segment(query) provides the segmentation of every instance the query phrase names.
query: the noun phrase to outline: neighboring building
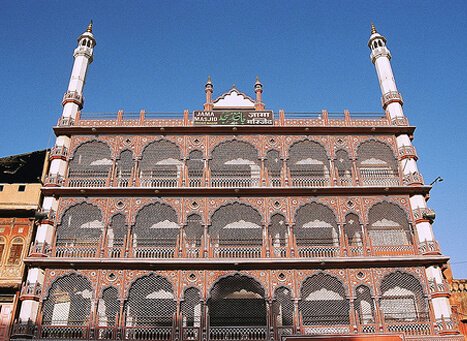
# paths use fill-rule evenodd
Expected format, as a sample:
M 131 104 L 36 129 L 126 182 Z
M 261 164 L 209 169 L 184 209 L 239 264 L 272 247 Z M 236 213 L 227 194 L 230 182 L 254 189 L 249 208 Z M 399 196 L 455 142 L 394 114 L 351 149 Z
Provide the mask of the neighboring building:
M 213 100 L 213 85 L 210 78 L 205 87 L 206 101 L 203 110 L 179 115 L 119 112 L 113 117 L 79 113 L 83 105 L 83 88 L 95 44 L 91 26 L 78 39 L 71 79 L 63 100 L 63 114 L 54 130 L 57 136 L 43 193 L 43 210 L 55 218 L 41 221 L 28 259 L 27 284 L 40 286 L 43 292 L 30 294 L 22 302 L 13 338 L 61 339 L 217 341 L 301 339 L 340 340 L 461 340 L 449 301 L 449 290 L 441 271 L 449 257 L 442 255 L 432 232 L 433 211 L 425 204 L 431 186 L 426 186 L 417 168 L 417 154 L 411 142 L 413 130 L 403 113 L 401 96 L 396 88 L 385 38 L 372 27 L 369 45 L 381 86 L 383 113 L 371 115 L 320 113 L 271 113 L 262 102 L 263 85 L 258 79 L 254 85 L 255 99 L 234 88 Z
M 41 182 L 46 174 L 46 169 L 47 150 L 0 158 L 0 341 L 9 339 L 8 333 L 13 321 L 15 308 L 17 304 L 24 277 L 24 266 L 23 259 L 26 255 L 34 229 L 34 219 L 36 212 L 39 208 L 41 195 Z

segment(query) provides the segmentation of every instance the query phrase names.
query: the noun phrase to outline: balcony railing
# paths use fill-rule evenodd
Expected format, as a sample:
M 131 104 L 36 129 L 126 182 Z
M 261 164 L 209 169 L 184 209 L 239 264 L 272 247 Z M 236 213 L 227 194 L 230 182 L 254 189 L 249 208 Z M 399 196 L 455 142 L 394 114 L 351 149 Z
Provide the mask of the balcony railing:
M 42 290 L 41 284 L 38 282 L 31 283 L 27 282 L 22 285 L 21 292 L 20 296 L 22 300 L 28 299 L 39 300 Z
M 211 326 L 209 330 L 209 340 L 214 341 L 233 341 L 244 340 L 255 341 L 268 340 L 268 328 L 265 326 L 252 326 L 224 327 L 213 327 Z
M 35 241 L 35 242 L 31 244 L 31 247 L 29 252 L 29 256 L 32 257 L 46 257 L 50 255 L 52 250 L 51 246 L 46 242 L 39 242 Z

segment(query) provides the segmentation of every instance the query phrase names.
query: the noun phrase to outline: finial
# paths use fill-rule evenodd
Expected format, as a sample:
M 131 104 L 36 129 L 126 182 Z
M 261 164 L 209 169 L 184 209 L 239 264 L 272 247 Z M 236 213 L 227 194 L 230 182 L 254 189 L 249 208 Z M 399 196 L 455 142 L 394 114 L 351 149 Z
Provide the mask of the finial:
M 258 74 L 256 77 L 256 83 L 254 84 L 261 84 Z
M 209 74 L 208 77 L 207 84 L 212 84 L 211 77 Z
M 372 35 L 377 33 L 376 27 L 375 26 L 373 22 L 371 22 L 371 33 Z
M 91 20 L 88 26 L 86 31 L 90 33 L 92 33 L 93 23 L 93 21 Z
M 235 82 L 232 86 L 232 88 L 236 89 L 236 85 Z

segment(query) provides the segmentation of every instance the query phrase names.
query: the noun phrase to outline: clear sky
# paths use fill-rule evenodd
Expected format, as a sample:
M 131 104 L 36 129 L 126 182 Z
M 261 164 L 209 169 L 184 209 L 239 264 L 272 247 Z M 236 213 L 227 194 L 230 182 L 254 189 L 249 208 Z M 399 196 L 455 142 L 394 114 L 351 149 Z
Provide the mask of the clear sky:
M 0 104 L 1 130 L 0 157 L 53 146 L 54 138 L 51 128 L 60 116 L 62 95 L 66 89 L 71 69 L 76 39 L 85 29 L 90 19 L 94 19 L 94 32 L 97 42 L 94 61 L 90 68 L 85 89 L 85 112 L 116 112 L 119 108 L 128 111 L 175 112 L 200 109 L 204 101 L 204 84 L 209 73 L 213 78 L 215 97 L 235 83 L 239 89 L 253 95 L 254 76 L 259 75 L 264 85 L 263 99 L 268 109 L 292 111 L 319 111 L 325 108 L 332 112 L 341 112 L 345 109 L 355 112 L 381 112 L 379 88 L 367 45 L 370 31 L 370 21 L 374 21 L 379 32 L 386 36 L 393 57 L 392 62 L 397 84 L 405 100 L 404 109 L 411 123 L 417 126 L 414 143 L 420 156 L 419 165 L 426 181 L 430 182 L 439 175 L 446 180 L 433 188 L 429 205 L 438 212 L 434 230 L 444 252 L 452 257 L 454 275 L 467 279 L 467 235 L 463 213 L 467 211 L 465 171 L 467 164 L 466 110 L 467 94 L 467 1 L 461 1 L 148 1 L 13 1 L 0 0 Z

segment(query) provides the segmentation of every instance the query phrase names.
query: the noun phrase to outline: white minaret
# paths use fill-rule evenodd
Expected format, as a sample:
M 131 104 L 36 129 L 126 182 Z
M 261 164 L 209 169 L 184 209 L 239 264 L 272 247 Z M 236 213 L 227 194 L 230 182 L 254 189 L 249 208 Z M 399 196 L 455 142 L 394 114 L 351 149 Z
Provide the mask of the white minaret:
M 387 41 L 385 37 L 378 33 L 373 23 L 371 25 L 371 33 L 368 44 L 371 51 L 370 58 L 375 67 L 382 95 L 382 105 L 384 110 L 389 114 L 393 125 L 406 124 L 406 119 L 402 108 L 403 104 L 402 97 L 397 88 L 390 61 L 392 56 L 386 45 Z M 422 254 L 433 253 L 439 252 L 433 233 L 430 219 L 427 214 L 433 212 L 428 209 L 424 196 L 418 194 L 410 197 L 411 208 L 414 214 L 418 238 Z M 419 172 L 416 161 L 417 157 L 415 149 L 412 144 L 411 140 L 407 134 L 402 134 L 397 136 L 398 155 L 400 162 L 400 167 L 406 185 L 423 185 L 423 180 Z M 447 294 L 438 292 L 448 290 L 438 290 L 446 285 L 441 271 L 439 267 L 431 266 L 426 269 L 427 279 L 434 284 L 435 290 L 431 292 L 435 318 L 440 321 L 443 319 L 450 320 L 451 314 L 451 309 Z
M 83 91 L 88 67 L 93 59 L 93 49 L 96 44 L 92 31 L 92 20 L 86 30 L 78 38 L 78 44 L 74 52 L 74 62 L 67 91 L 65 92 L 62 103 L 63 107 L 62 115 L 59 121 L 59 125 L 73 125 L 78 111 L 82 109 L 83 105 Z M 48 252 L 53 244 L 55 213 L 58 207 L 58 202 L 56 198 L 49 196 L 43 198 L 42 209 L 43 216 L 39 223 L 34 243 L 29 255 L 40 257 L 48 256 Z M 35 324 L 37 315 L 39 303 L 39 296 L 33 292 L 32 288 L 42 287 L 44 280 L 44 271 L 39 268 L 32 268 L 28 270 L 27 279 L 21 294 L 22 303 L 20 308 L 19 321 L 21 323 L 31 322 Z M 45 186 L 62 186 L 67 168 L 67 160 L 70 143 L 70 137 L 63 135 L 57 136 L 55 145 L 52 149 L 50 155 L 50 165 L 48 175 Z

